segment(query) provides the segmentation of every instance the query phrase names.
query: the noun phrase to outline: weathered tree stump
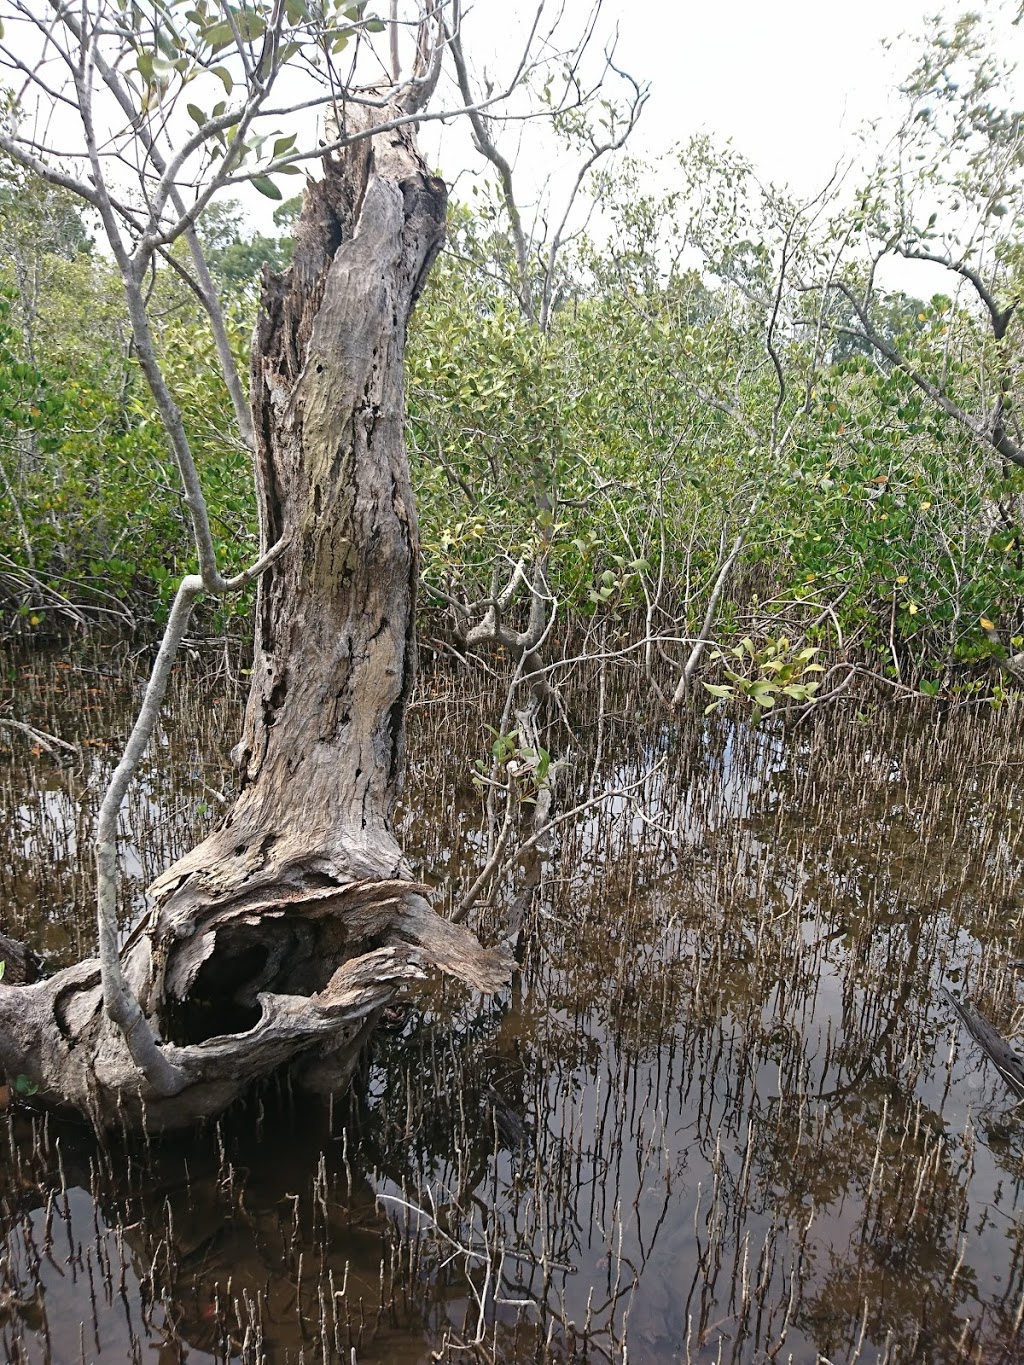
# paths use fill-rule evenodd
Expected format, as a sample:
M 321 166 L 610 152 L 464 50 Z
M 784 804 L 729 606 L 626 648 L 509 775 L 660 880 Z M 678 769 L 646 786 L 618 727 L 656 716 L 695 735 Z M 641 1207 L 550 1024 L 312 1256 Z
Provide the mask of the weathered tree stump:
M 133 1064 L 121 1032 L 104 1014 L 98 962 L 84 962 L 34 986 L 0 984 L 0 1066 L 28 1078 L 42 1100 L 79 1109 L 99 1124 L 178 1128 L 220 1111 L 253 1080 L 287 1064 L 315 1089 L 344 1086 L 377 1013 L 404 984 L 432 964 L 481 991 L 494 991 L 507 976 L 507 963 L 464 929 L 438 917 L 410 876 L 390 823 L 404 769 L 405 713 L 414 680 L 417 527 L 403 434 L 403 358 L 408 317 L 443 239 L 446 203 L 445 184 L 427 172 L 407 124 L 354 142 L 324 160 L 324 179 L 308 187 L 289 271 L 266 279 L 252 362 L 252 395 L 263 550 L 285 537 L 288 546 L 259 583 L 254 669 L 238 758 L 241 791 L 212 835 L 152 883 L 152 910 L 121 951 L 125 975 L 178 1078 L 158 1094 Z M 349 105 L 345 130 L 380 126 L 400 110 Z

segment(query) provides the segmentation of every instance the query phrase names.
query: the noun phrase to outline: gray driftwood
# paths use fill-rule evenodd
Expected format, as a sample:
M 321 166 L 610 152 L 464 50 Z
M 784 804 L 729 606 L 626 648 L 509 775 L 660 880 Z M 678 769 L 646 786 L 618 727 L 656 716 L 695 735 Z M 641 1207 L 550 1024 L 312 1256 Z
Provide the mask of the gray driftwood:
M 508 965 L 466 930 L 437 916 L 407 869 L 390 824 L 404 769 L 405 712 L 414 678 L 417 529 L 403 434 L 403 355 L 408 317 L 443 239 L 446 202 L 445 184 L 428 174 L 406 125 L 356 142 L 325 160 L 323 180 L 309 187 L 296 235 L 294 264 L 282 277 L 268 276 L 253 354 L 252 396 L 263 551 L 284 538 L 287 547 L 259 583 L 254 670 L 238 759 L 241 792 L 217 830 L 151 885 L 152 911 L 120 951 L 125 979 L 159 1039 L 167 1065 L 160 1086 L 144 1079 L 104 1008 L 98 961 L 87 961 L 34 985 L 0 984 L 0 1065 L 36 1085 L 40 1098 L 76 1107 L 101 1125 L 123 1122 L 155 1129 L 183 1126 L 219 1111 L 255 1079 L 287 1063 L 314 1089 L 344 1085 L 376 1014 L 405 983 L 433 965 L 484 992 L 499 987 Z M 350 111 L 345 116 L 383 121 L 395 110 Z
M 974 1039 L 992 1062 L 1003 1079 L 1018 1097 L 1024 1097 L 1024 1060 L 1015 1052 L 983 1014 L 966 999 L 958 999 L 943 987 L 943 992 Z

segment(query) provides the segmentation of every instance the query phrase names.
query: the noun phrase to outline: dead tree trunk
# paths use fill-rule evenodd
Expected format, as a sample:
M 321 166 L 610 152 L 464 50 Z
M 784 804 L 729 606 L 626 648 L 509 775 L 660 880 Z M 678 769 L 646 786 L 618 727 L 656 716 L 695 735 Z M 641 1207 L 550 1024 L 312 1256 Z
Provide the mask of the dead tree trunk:
M 323 181 L 308 188 L 290 270 L 267 280 L 253 354 L 252 391 L 263 546 L 287 538 L 287 548 L 260 582 L 253 678 L 238 759 L 241 793 L 217 830 L 152 884 L 153 909 L 121 952 L 126 980 L 158 1035 L 172 1078 L 158 1091 L 136 1070 L 119 1029 L 104 1015 L 97 962 L 86 962 L 35 985 L 0 987 L 0 1063 L 11 1074 L 24 1074 L 43 1099 L 75 1106 L 99 1122 L 178 1128 L 221 1109 L 254 1079 L 288 1062 L 311 1087 L 332 1088 L 345 1084 L 376 1013 L 401 983 L 432 963 L 480 990 L 494 990 L 506 976 L 506 963 L 462 929 L 436 916 L 409 875 L 390 823 L 404 768 L 405 712 L 414 678 L 417 529 L 403 434 L 403 357 L 407 320 L 443 238 L 447 191 L 427 172 L 407 125 L 357 141 L 325 160 Z M 380 123 L 400 111 L 349 107 L 348 115 Z

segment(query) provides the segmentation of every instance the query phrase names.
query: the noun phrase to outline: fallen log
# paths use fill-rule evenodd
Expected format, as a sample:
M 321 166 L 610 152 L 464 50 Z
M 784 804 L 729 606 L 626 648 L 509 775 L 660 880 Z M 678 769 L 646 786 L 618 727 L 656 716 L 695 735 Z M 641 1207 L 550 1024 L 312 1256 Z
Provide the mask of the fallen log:
M 1020 1097 L 1024 1098 L 1024 1060 L 1015 1052 L 983 1014 L 965 1000 L 959 1000 L 943 986 L 943 992 L 971 1035 L 991 1061 L 1008 1086 Z

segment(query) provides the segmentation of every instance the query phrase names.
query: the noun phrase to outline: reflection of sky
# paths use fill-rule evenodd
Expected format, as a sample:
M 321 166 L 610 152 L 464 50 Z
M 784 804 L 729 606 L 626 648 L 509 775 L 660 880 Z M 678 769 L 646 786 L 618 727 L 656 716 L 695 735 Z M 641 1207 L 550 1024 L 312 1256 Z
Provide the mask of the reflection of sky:
M 94 873 L 92 863 L 93 834 L 99 801 L 116 757 L 119 737 L 126 737 L 133 717 L 125 707 L 132 694 L 120 672 L 112 671 L 84 668 L 86 680 L 102 685 L 89 687 L 90 703 L 83 708 L 67 690 L 67 673 L 44 674 L 41 659 L 23 668 L 31 683 L 19 696 L 19 707 L 43 730 L 78 744 L 78 756 L 55 763 L 19 736 L 3 736 L 7 752 L 0 755 L 0 775 L 7 798 L 0 883 L 5 898 L 4 929 L 43 947 L 51 965 L 59 965 L 86 951 L 93 940 Z M 189 681 L 181 695 L 172 695 L 165 704 L 164 717 L 190 716 L 191 733 L 158 728 L 120 812 L 118 853 L 122 875 L 122 924 L 135 923 L 145 910 L 145 886 L 184 850 L 210 820 L 210 788 L 219 789 L 228 778 L 225 745 L 215 739 L 221 708 L 210 714 L 201 688 Z M 211 752 L 197 759 L 197 747 Z
M 898 712 L 866 728 L 840 718 L 784 736 L 770 725 L 751 732 L 718 713 L 697 735 L 609 741 L 598 784 L 617 795 L 560 828 L 541 903 L 540 934 L 517 998 L 488 1032 L 478 1012 L 433 995 L 430 1014 L 409 1014 L 400 1039 L 378 1050 L 366 1101 L 374 1140 L 392 1165 L 375 1179 L 402 1224 L 417 1222 L 394 1198 L 441 1208 L 458 1194 L 472 1223 L 507 1245 L 503 1297 L 534 1302 L 546 1292 L 533 1260 L 543 1250 L 553 1267 L 547 1301 L 580 1324 L 592 1302 L 598 1335 L 627 1326 L 632 1358 L 681 1359 L 689 1327 L 694 1358 L 738 1340 L 742 1275 L 767 1286 L 760 1345 L 773 1341 L 790 1287 L 799 1282 L 783 1357 L 852 1356 L 862 1300 L 873 1306 L 866 1339 L 873 1359 L 891 1323 L 905 1337 L 924 1300 L 943 1342 L 968 1315 L 997 1342 L 1001 1299 L 1016 1312 L 1023 1151 L 1012 1101 L 939 992 L 943 982 L 998 1012 L 984 994 L 1018 944 L 1021 797 L 991 764 L 992 754 L 1017 759 L 1021 734 L 1011 715 L 919 730 Z M 443 766 L 412 729 L 408 748 L 421 764 L 408 795 L 405 819 L 413 857 L 458 876 L 479 862 L 481 794 L 471 788 L 464 744 Z M 125 814 L 127 865 L 140 882 L 189 837 L 188 814 L 212 775 L 188 745 L 157 751 Z M 19 797 L 7 832 L 19 858 L 83 838 L 83 791 L 94 792 L 105 752 L 76 777 L 56 768 L 38 797 Z M 317 1166 L 272 1132 L 233 1158 L 241 1171 L 269 1152 L 280 1178 L 244 1195 L 255 1238 L 269 1249 L 293 1194 L 307 1189 Z M 87 1280 L 43 1270 L 55 1338 L 89 1317 Z M 476 1188 L 460 1188 L 460 1152 L 444 1151 L 434 1111 L 444 1104 L 453 1115 L 446 1140 L 483 1142 L 471 1166 Z M 523 1151 L 493 1132 L 485 1107 L 494 1092 L 527 1137 Z M 431 1094 L 419 1042 L 421 1034 L 443 1053 L 445 1094 Z M 324 1154 L 332 1171 L 361 1166 L 356 1134 Z M 92 1204 L 80 1191 L 72 1197 L 73 1237 L 91 1241 Z M 559 797 L 562 809 L 587 798 L 591 769 L 585 761 Z M 422 1359 L 422 1339 L 395 1333 L 396 1353 Z M 443 1313 L 460 1324 L 465 1301 L 455 1285 Z M 122 1338 L 111 1335 L 102 1359 L 124 1360 Z M 31 1281 L 31 1265 L 20 1259 L 16 1278 Z M 422 1189 L 400 1171 L 427 1172 Z M 921 1159 L 928 1177 L 915 1189 Z
M 871 1110 L 868 1134 L 882 1126 L 892 1144 L 915 1109 L 924 1117 L 923 1131 L 944 1134 L 933 1147 L 954 1191 L 970 1189 L 961 1206 L 971 1236 L 952 1243 L 969 1276 L 977 1277 L 980 1302 L 1005 1292 L 1009 1235 L 1017 1217 L 990 1207 L 1006 1200 L 1006 1164 L 986 1147 L 969 1154 L 979 1110 L 1010 1108 L 999 1078 L 980 1086 L 981 1060 L 937 992 L 941 980 L 984 950 L 986 941 L 956 922 L 957 895 L 934 899 L 919 845 L 921 792 L 907 789 L 907 805 L 892 805 L 888 789 L 909 780 L 898 757 L 864 753 L 864 785 L 878 788 L 873 806 L 858 791 L 824 792 L 818 806 L 803 811 L 776 778 L 791 764 L 778 742 L 729 733 L 713 776 L 699 773 L 667 817 L 663 806 L 669 782 L 659 773 L 643 788 L 646 822 L 620 801 L 591 816 L 572 847 L 594 861 L 573 884 L 595 886 L 595 914 L 601 913 L 601 869 L 645 832 L 669 819 L 682 844 L 743 827 L 741 848 L 728 850 L 731 897 L 751 910 L 729 952 L 737 953 L 738 997 L 688 1064 L 701 1075 L 696 1098 L 674 1050 L 695 1044 L 684 1019 L 633 1051 L 628 1042 L 629 1025 L 609 1028 L 606 1007 L 596 1001 L 582 1025 L 602 1063 L 551 1080 L 545 1112 L 563 1115 L 550 1132 L 555 1146 L 603 1131 L 599 1100 L 613 1107 L 615 1132 L 641 1157 L 617 1164 L 613 1201 L 624 1253 L 633 1263 L 646 1258 L 642 1227 L 666 1215 L 656 1251 L 661 1272 L 642 1278 L 629 1321 L 642 1340 L 679 1343 L 686 1331 L 679 1294 L 665 1286 L 665 1267 L 694 1262 L 696 1192 L 712 1185 L 716 1134 L 729 1180 L 739 1182 L 758 1128 L 804 1123 L 833 1130 L 828 1162 L 839 1165 L 838 1193 L 816 1210 L 812 1244 L 823 1260 L 838 1253 L 857 1260 L 868 1174 L 845 1149 L 843 1128 L 854 1121 L 864 1093 L 893 1091 L 892 1108 Z M 638 990 L 656 989 L 659 972 L 715 953 L 716 925 L 687 907 L 713 908 L 716 895 L 700 896 L 700 870 L 693 881 L 653 877 L 648 884 L 662 905 L 655 922 L 689 926 L 659 941 L 632 940 Z M 959 807 L 946 826 L 930 833 L 936 843 L 967 827 L 978 863 L 989 869 L 993 814 L 969 774 L 955 775 Z M 734 1213 L 753 1252 L 786 1239 L 771 1199 Z M 785 848 L 756 830 L 789 805 L 791 825 L 811 846 Z M 761 968 L 744 987 L 745 958 L 763 957 L 756 942 L 774 935 L 777 983 L 768 989 Z M 598 1218 L 581 1237 L 580 1257 L 595 1253 L 594 1271 L 608 1254 Z M 579 1182 L 591 1190 L 607 1180 L 608 1162 L 599 1143 Z M 834 851 L 823 859 L 833 882 L 831 904 L 817 904 L 822 869 L 809 867 L 834 838 Z M 582 1273 L 563 1287 L 571 1308 L 581 1314 L 592 1277 Z M 840 812 L 860 802 L 875 822 L 844 828 Z M 636 779 L 636 763 L 618 765 L 608 783 L 614 788 Z M 714 801 L 695 811 L 693 794 L 703 782 L 714 787 Z M 908 941 L 916 942 L 914 970 L 900 982 Z M 984 889 L 969 885 L 965 897 L 984 907 Z M 857 934 L 857 920 L 874 921 L 867 940 Z M 886 1040 L 876 1058 L 870 1057 L 871 1038 Z M 569 966 L 563 992 L 571 998 L 575 982 Z M 856 984 L 864 964 L 875 984 Z M 1011 857 L 1014 841 L 1001 837 L 1004 853 Z
M 24 1240 L 13 1238 L 6 1243 L 15 1282 L 36 1283 L 41 1287 L 46 1308 L 49 1350 L 46 1359 L 55 1362 L 72 1362 L 102 1358 L 125 1363 L 138 1357 L 138 1349 L 153 1351 L 140 1315 L 141 1285 L 131 1254 L 113 1230 L 104 1226 L 98 1235 L 94 1229 L 94 1203 L 87 1190 L 75 1186 L 56 1198 L 56 1216 L 42 1208 L 31 1213 L 26 1219 L 37 1256 L 28 1265 Z M 166 1315 L 158 1304 L 151 1313 L 157 1332 Z M 208 1353 L 190 1351 L 188 1360 L 198 1362 L 214 1360 Z M 111 1268 L 114 1293 L 109 1296 L 104 1286 L 107 1265 Z M 53 1237 L 53 1254 L 46 1255 L 48 1223 Z M 115 1293 L 123 1278 L 125 1292 L 123 1299 Z

